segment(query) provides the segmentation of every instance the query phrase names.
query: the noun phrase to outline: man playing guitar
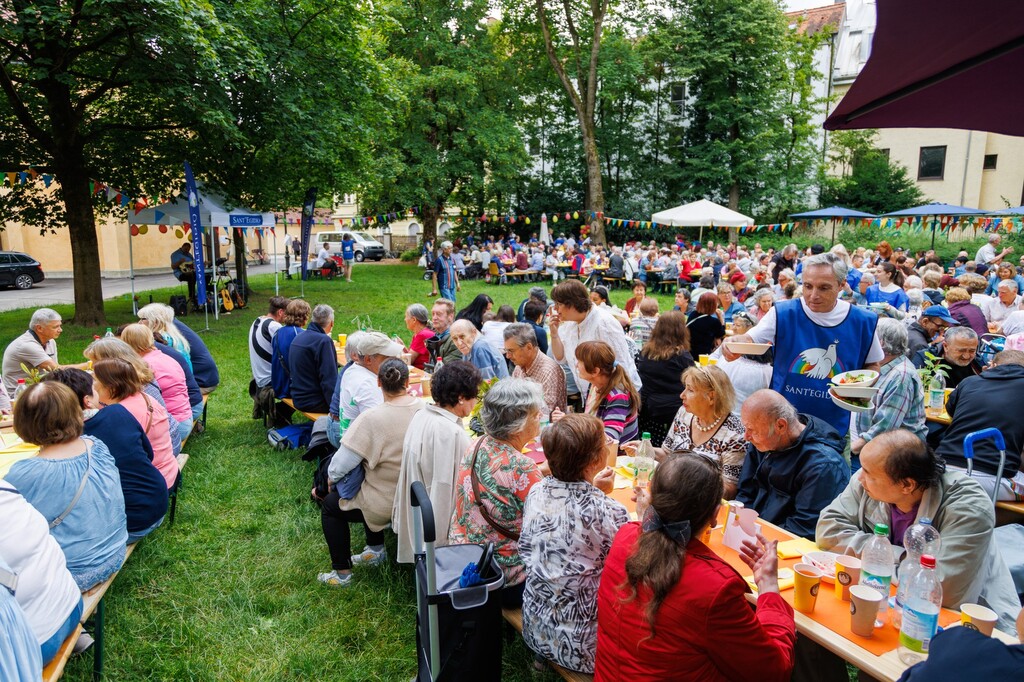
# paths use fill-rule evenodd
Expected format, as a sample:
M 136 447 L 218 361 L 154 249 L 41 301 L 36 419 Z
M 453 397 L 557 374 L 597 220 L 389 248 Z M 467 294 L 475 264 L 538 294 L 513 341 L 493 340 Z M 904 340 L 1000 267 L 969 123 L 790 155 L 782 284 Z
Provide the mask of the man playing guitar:
M 186 242 L 181 248 L 173 252 L 170 257 L 170 263 L 173 274 L 178 281 L 182 281 L 187 284 L 188 290 L 189 300 L 194 303 L 196 302 L 196 280 L 194 259 L 191 254 L 191 244 Z

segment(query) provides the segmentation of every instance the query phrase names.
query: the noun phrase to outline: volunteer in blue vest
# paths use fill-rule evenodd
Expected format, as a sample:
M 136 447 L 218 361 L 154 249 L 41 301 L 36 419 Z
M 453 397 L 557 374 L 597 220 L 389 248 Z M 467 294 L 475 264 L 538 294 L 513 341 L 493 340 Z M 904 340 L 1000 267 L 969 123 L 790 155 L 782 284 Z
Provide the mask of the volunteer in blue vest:
M 462 290 L 452 256 L 452 245 L 451 241 L 444 241 L 441 246 L 442 251 L 441 256 L 434 261 L 432 274 L 433 288 L 431 296 L 436 296 L 440 291 L 440 296 L 453 302 L 456 300 L 456 291 Z
M 802 297 L 797 300 L 777 302 L 759 323 L 746 334 L 733 337 L 730 342 L 773 343 L 775 357 L 770 388 L 780 393 L 802 413 L 808 413 L 825 420 L 845 438 L 850 424 L 850 413 L 836 406 L 827 394 L 830 377 L 842 372 L 859 369 L 879 370 L 884 354 L 876 332 L 878 318 L 874 313 L 838 299 L 846 283 L 848 266 L 834 253 L 822 253 L 808 257 L 803 264 Z M 729 351 L 727 342 L 723 347 L 723 354 L 730 362 L 740 357 Z
M 355 241 L 351 233 L 345 233 L 341 243 L 343 264 L 343 272 L 348 282 L 352 282 L 352 269 L 355 257 Z

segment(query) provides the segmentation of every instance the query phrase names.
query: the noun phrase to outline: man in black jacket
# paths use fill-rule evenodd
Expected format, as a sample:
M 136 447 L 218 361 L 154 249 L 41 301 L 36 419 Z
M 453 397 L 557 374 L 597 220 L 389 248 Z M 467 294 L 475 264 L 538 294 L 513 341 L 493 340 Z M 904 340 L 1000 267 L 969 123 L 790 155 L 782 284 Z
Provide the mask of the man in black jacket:
M 908 326 L 908 348 L 907 357 L 913 361 L 920 351 L 929 349 L 934 339 L 946 329 L 953 326 L 959 326 L 959 322 L 951 316 L 946 308 L 940 305 L 933 305 L 922 312 L 920 318 Z
M 844 441 L 828 423 L 809 414 L 801 414 L 780 394 L 767 388 L 754 392 L 742 405 L 741 416 L 747 442 L 747 455 L 740 477 L 737 500 L 758 511 L 762 518 L 800 536 L 813 539 L 820 512 L 834 500 L 849 484 L 850 467 L 843 457 Z
M 290 346 L 288 362 L 291 379 L 290 393 L 295 409 L 305 412 L 327 413 L 337 380 L 337 357 L 331 334 L 334 322 L 334 310 L 324 303 L 314 307 L 306 332 L 297 336 Z
M 1020 407 L 1024 402 L 1024 351 L 1006 350 L 996 354 L 991 365 L 979 375 L 965 378 L 951 394 L 946 406 L 952 421 L 935 451 L 946 460 L 950 468 L 966 469 L 967 463 L 964 457 L 964 439 L 968 433 L 992 427 L 997 428 L 1005 438 L 1006 458 L 998 499 L 1011 501 L 1024 499 L 1024 473 L 1020 472 L 1022 450 L 1024 446 L 1024 421 L 1021 417 Z M 974 477 L 990 495 L 995 484 L 995 476 L 999 460 L 999 450 L 992 439 L 977 441 L 974 447 Z

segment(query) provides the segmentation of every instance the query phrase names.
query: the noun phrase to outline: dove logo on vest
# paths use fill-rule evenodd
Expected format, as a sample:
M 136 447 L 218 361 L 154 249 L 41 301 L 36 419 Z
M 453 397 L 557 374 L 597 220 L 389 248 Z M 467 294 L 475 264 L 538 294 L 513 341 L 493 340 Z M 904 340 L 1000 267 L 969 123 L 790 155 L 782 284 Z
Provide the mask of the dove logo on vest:
M 812 348 L 802 351 L 794 360 L 790 368 L 790 373 L 805 375 L 814 379 L 828 379 L 843 371 L 842 365 L 837 358 L 837 352 L 838 338 L 826 348 Z

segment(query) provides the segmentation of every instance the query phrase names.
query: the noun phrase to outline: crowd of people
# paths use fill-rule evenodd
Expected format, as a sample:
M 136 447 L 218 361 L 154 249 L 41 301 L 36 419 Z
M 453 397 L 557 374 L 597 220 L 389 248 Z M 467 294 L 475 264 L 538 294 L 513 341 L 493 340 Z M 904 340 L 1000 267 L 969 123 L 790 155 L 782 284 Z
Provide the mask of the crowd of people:
M 560 237 L 553 242 L 444 244 L 432 260 L 436 298 L 429 310 L 416 302 L 405 308 L 407 340 L 371 330 L 348 333 L 339 363 L 333 308 L 275 296 L 248 332 L 254 414 L 285 425 L 294 410 L 323 414 L 312 427 L 328 443 L 321 483 L 313 487 L 331 567 L 315 577 L 332 588 L 359 585 L 353 569 L 387 562 L 386 531 L 396 534 L 398 563 L 414 561 L 410 484 L 421 480 L 430 495 L 439 544 L 492 543 L 503 575 L 502 605 L 523 610 L 523 635 L 540 669 L 551 663 L 601 679 L 789 679 L 809 651 L 798 643 L 792 608 L 779 595 L 777 547 L 760 535 L 740 551 L 758 589 L 756 612 L 747 606 L 745 581 L 701 540 L 725 500 L 738 500 L 768 521 L 827 550 L 858 554 L 881 521 L 898 547 L 913 521 L 928 517 L 943 536 L 937 559 L 947 608 L 974 601 L 995 609 L 1003 629 L 1011 628 L 1022 607 L 995 537 L 991 490 L 1004 500 L 1024 499 L 1024 423 L 1007 406 L 1024 400 L 1024 315 L 1017 273 L 995 235 L 973 260 L 961 257 L 949 268 L 933 253 L 909 254 L 882 241 L 874 249 L 770 249 L 688 244 L 599 246 Z M 60 316 L 42 309 L 3 356 L 4 386 L 11 392 L 32 368 L 45 371 L 44 381 L 20 392 L 14 429 L 42 448 L 39 457 L 14 466 L 0 490 L 0 504 L 13 505 L 38 536 L 37 561 L 63 562 L 65 588 L 86 589 L 118 569 L 127 544 L 158 527 L 178 476 L 174 456 L 194 424 L 211 376 L 196 336 L 157 303 L 140 310 L 140 320 L 89 346 L 90 373 L 57 362 Z M 461 309 L 454 302 L 470 267 L 508 258 L 553 275 L 554 287 L 533 286 L 517 309 L 480 294 Z M 634 454 L 647 436 L 658 464 L 650 485 L 633 490 L 634 511 L 609 496 L 615 477 L 609 457 Z M 869 409 L 853 414 L 830 399 L 829 382 L 837 373 L 866 368 L 880 373 Z M 920 369 L 937 361 L 946 371 L 948 425 L 928 421 Z M 33 628 L 42 650 L 76 618 L 69 589 L 51 589 L 45 625 Z M 978 443 L 969 477 L 963 455 L 964 435 L 994 425 L 1007 441 L 1005 468 L 996 480 L 999 453 L 991 443 Z M 600 279 L 626 279 L 632 295 L 620 310 Z M 650 292 L 669 286 L 676 306 L 663 312 Z M 730 349 L 732 343 L 771 344 L 768 353 L 746 355 Z M 410 387 L 410 368 L 425 371 L 422 396 Z M 350 524 L 361 525 L 366 545 L 353 548 Z M 538 440 L 545 459 L 541 464 L 523 451 Z M 61 519 L 48 534 L 39 523 Z
M 85 363 L 61 364 L 56 343 L 62 333 L 62 319 L 56 311 L 42 307 L 33 313 L 27 331 L 10 343 L 4 351 L 0 411 L 13 413 L 13 431 L 22 441 L 39 446 L 36 456 L 14 462 L 0 484 L 0 514 L 5 521 L 0 532 L 0 578 L 7 578 L 0 596 L 12 595 L 22 617 L 4 621 L 2 629 L 25 626 L 21 643 L 34 642 L 36 650 L 16 648 L 32 654 L 21 663 L 32 670 L 48 663 L 77 626 L 82 613 L 82 594 L 110 578 L 123 564 L 128 547 L 160 527 L 168 510 L 168 500 L 181 483 L 177 457 L 188 434 L 200 427 L 204 393 L 212 392 L 220 382 L 218 368 L 202 340 L 173 314 L 171 307 L 156 302 L 139 309 L 139 320 L 92 342 L 84 351 Z M 93 643 L 90 634 L 81 635 L 75 650 L 85 650 Z

